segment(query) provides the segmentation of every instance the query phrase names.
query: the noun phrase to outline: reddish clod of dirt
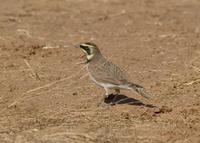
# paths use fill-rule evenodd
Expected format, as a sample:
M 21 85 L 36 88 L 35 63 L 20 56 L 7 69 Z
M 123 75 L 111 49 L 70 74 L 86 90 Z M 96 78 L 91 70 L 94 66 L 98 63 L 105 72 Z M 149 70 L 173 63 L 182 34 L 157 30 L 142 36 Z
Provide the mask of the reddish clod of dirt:
M 200 14 L 200 0 L 194 0 L 70 0 L 38 0 L 32 1 L 22 0 L 18 1 L 8 0 L 1 0 L 0 9 L 0 125 L 0 143 L 84 143 L 134 143 L 200 143 L 200 137 Z M 112 107 L 97 107 L 104 91 L 92 83 L 86 75 L 84 65 L 78 63 L 83 61 L 81 51 L 73 47 L 76 43 L 91 41 L 96 43 L 106 57 L 126 71 L 132 81 L 142 85 L 155 95 L 153 99 L 147 100 L 129 91 L 124 91 L 118 98 L 124 100 Z M 109 97 L 106 102 L 110 101 Z

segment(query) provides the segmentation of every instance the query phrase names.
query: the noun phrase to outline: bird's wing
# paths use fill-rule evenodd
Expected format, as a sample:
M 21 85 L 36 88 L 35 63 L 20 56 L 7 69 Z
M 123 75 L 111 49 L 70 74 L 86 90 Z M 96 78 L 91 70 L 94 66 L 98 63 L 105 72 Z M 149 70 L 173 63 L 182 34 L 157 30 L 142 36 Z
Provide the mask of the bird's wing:
M 99 82 L 106 83 L 108 83 L 116 85 L 121 85 L 125 83 L 127 83 L 127 78 L 123 71 L 117 66 L 111 62 L 110 61 L 106 61 L 93 68 L 95 71 L 90 73 L 93 73 L 93 77 Z

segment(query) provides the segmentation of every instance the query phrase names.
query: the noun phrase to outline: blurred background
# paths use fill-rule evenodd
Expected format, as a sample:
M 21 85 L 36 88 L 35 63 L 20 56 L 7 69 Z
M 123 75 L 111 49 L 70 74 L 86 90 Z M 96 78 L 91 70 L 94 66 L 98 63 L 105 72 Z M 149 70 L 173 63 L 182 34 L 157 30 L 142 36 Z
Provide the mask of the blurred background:
M 115 143 L 120 142 L 146 142 L 150 143 L 173 142 L 179 143 L 186 142 L 200 142 L 200 54 L 200 0 L 194 0 L 71 0 L 0 0 L 0 100 L 0 142 L 4 143 L 49 142 L 55 142 L 59 143 L 70 142 L 74 143 L 89 142 Z M 84 59 L 80 58 L 81 52 L 73 47 L 76 43 L 91 41 L 97 44 L 105 56 L 110 60 L 116 63 L 126 71 L 133 82 L 143 85 L 155 95 L 154 99 L 149 101 L 127 91 L 122 92 L 129 98 L 137 99 L 141 104 L 130 103 L 126 102 L 109 108 L 100 108 L 96 106 L 104 91 L 92 84 L 87 76 L 83 65 L 76 64 Z M 158 108 L 153 108 L 145 105 L 152 105 Z

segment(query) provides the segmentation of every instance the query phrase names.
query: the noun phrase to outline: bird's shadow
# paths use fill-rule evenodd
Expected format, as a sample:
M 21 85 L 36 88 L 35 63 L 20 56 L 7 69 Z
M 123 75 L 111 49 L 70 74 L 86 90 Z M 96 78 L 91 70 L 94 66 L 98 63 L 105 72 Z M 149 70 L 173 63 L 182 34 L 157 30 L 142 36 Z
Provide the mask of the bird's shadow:
M 110 94 L 104 101 L 105 103 L 114 105 L 119 104 L 124 104 L 136 106 L 142 106 L 150 108 L 153 108 L 158 107 L 150 104 L 146 104 L 139 100 L 132 98 L 126 96 L 126 95 L 121 94 L 115 95 L 117 94 Z

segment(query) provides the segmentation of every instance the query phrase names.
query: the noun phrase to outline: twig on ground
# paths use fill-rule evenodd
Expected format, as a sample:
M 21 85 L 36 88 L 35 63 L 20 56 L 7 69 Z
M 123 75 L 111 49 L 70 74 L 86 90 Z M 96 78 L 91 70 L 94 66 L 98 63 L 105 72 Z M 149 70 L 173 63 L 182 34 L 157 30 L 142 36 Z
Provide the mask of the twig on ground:
M 40 80 L 40 79 L 39 75 L 35 72 L 29 63 L 25 58 L 24 61 L 27 66 L 30 70 L 32 74 L 32 76 L 33 74 L 35 78 L 39 80 Z
M 11 74 L 9 73 L 17 72 L 30 71 L 30 69 L 21 69 L 17 70 L 10 70 L 0 71 L 0 73 L 4 73 L 2 74 L 6 73 Z
M 26 95 L 33 92 L 46 88 L 51 87 L 51 86 L 63 81 L 68 80 L 77 76 L 82 71 L 84 67 L 81 69 L 81 70 L 72 76 L 71 76 L 64 78 L 61 79 L 50 83 L 44 85 L 33 89 L 31 89 L 22 94 L 22 97 L 21 97 L 17 99 L 9 105 L 8 104 L 8 108 L 15 106 L 18 102 L 22 101 L 27 98 L 29 98 L 24 96 Z M 78 80 L 74 80 L 74 81 L 68 84 L 67 86 L 69 86 L 77 82 L 78 82 Z M 84 75 L 78 79 L 80 80 L 87 76 L 87 74 Z M 30 96 L 33 97 L 35 96 Z
M 39 87 L 32 90 L 30 90 L 23 94 L 23 95 L 34 92 L 41 89 L 52 86 L 53 85 L 59 82 L 66 80 L 66 78 L 64 78 L 58 81 L 56 81 L 52 83 L 48 84 L 44 87 L 44 86 L 41 88 Z M 36 94 L 35 96 L 35 94 L 31 96 L 27 96 L 29 97 L 24 96 L 17 101 L 17 102 L 13 102 L 14 103 L 10 106 L 11 105 L 8 106 L 9 108 L 16 105 L 16 103 L 20 101 L 22 101 L 26 99 L 28 99 L 41 95 L 40 93 Z M 67 87 L 71 86 L 73 84 L 79 82 L 75 80 L 76 81 L 70 82 L 71 83 L 67 84 Z M 84 78 L 85 77 L 87 77 L 85 76 L 88 74 L 84 75 L 80 78 L 78 79 L 80 80 Z M 71 91 L 67 92 L 68 93 Z
M 61 135 L 62 136 L 67 136 L 71 138 L 69 139 L 82 140 L 82 139 L 92 142 L 96 141 L 95 140 L 95 139 L 87 134 L 83 134 L 71 133 L 64 132 L 62 133 L 56 133 L 51 135 L 47 135 L 43 137 L 50 139 L 48 138 L 56 137 Z
M 31 37 L 33 36 L 31 36 L 29 31 L 25 29 L 17 29 L 17 32 L 22 35 L 25 35 L 30 38 Z
M 183 85 L 188 85 L 186 86 L 191 85 L 195 83 L 200 82 L 200 78 L 198 79 L 196 79 L 192 81 L 184 83 Z

